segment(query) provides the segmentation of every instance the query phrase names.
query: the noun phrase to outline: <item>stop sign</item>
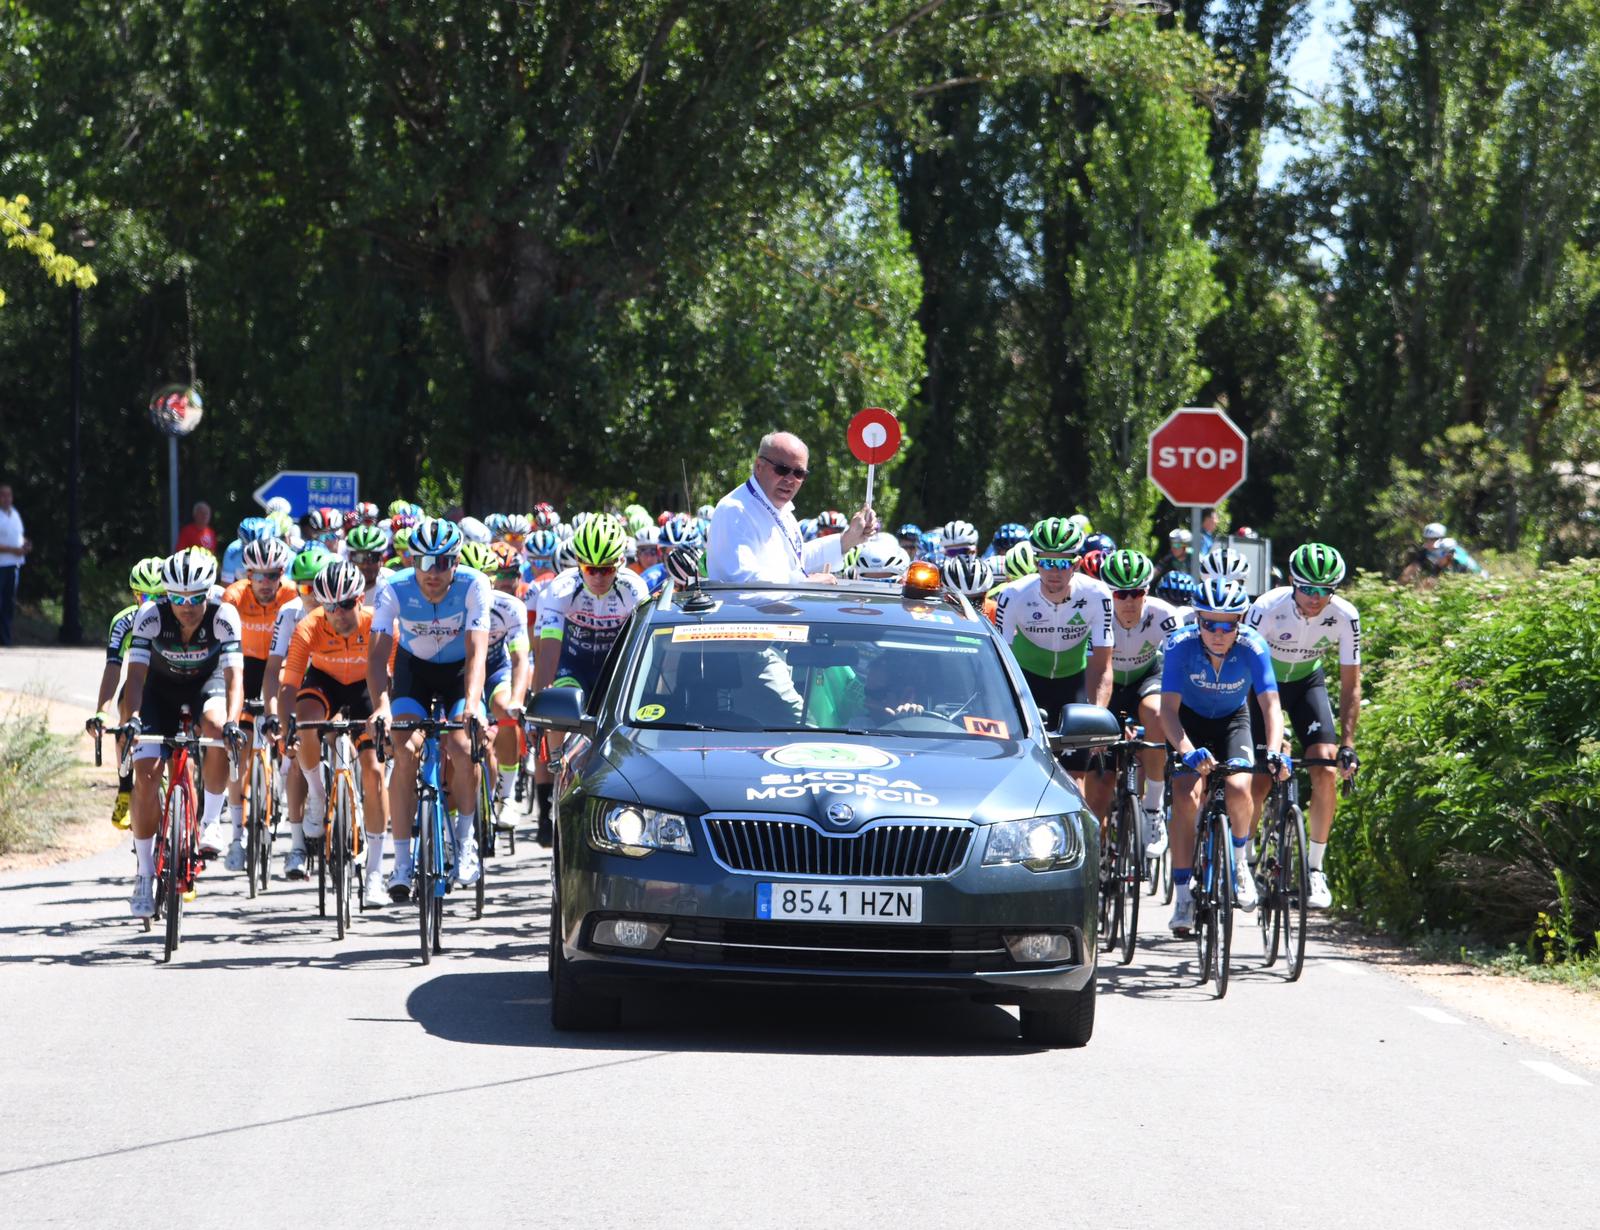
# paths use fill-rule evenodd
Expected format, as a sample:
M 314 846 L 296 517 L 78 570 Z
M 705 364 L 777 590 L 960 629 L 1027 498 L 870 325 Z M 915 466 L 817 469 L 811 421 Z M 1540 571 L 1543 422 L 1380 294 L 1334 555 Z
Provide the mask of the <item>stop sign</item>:
M 1180 506 L 1212 506 L 1218 504 L 1243 483 L 1247 473 L 1247 436 L 1218 408 L 1182 408 L 1174 411 L 1149 436 L 1147 476 L 1172 504 Z

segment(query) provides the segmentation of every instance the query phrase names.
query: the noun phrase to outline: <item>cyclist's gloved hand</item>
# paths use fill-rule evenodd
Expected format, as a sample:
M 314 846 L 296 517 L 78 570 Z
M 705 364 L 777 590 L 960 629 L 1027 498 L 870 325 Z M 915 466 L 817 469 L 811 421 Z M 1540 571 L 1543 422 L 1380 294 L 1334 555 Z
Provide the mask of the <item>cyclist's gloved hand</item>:
M 275 714 L 264 714 L 258 720 L 259 729 L 264 739 L 275 739 L 280 735 L 282 728 L 279 717 Z
M 1340 746 L 1337 757 L 1340 770 L 1349 771 L 1356 769 L 1359 765 L 1359 759 L 1353 748 L 1348 745 Z
M 225 741 L 237 747 L 244 743 L 244 733 L 239 723 L 235 721 L 229 721 L 222 727 L 222 736 Z
M 135 738 L 143 734 L 143 727 L 141 718 L 139 714 L 135 713 L 129 717 L 126 723 L 124 723 L 126 736 L 131 739 Z
M 1215 758 L 1208 748 L 1197 748 L 1183 756 L 1183 762 L 1188 768 L 1197 772 L 1209 765 L 1215 763 Z
M 1275 777 L 1281 780 L 1287 777 L 1292 770 L 1292 757 L 1285 753 L 1270 752 L 1266 757 L 1266 765 Z

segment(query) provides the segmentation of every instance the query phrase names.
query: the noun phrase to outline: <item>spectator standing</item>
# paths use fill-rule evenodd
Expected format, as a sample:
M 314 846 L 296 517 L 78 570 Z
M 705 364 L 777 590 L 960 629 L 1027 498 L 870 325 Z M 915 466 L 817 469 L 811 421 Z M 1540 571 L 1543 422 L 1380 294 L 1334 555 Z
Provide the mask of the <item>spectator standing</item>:
M 218 544 L 216 532 L 211 526 L 212 510 L 208 503 L 201 501 L 193 505 L 191 522 L 183 527 L 180 531 L 176 547 L 179 551 L 197 546 L 205 548 L 214 556 L 218 556 Z
M 12 628 L 21 566 L 32 547 L 31 540 L 26 537 L 21 516 L 14 506 L 13 490 L 9 484 L 0 484 L 0 646 L 12 645 Z
M 1202 556 L 1208 554 L 1216 543 L 1218 522 L 1215 508 L 1207 508 L 1203 510 L 1200 524 L 1201 532 L 1198 547 L 1198 553 Z

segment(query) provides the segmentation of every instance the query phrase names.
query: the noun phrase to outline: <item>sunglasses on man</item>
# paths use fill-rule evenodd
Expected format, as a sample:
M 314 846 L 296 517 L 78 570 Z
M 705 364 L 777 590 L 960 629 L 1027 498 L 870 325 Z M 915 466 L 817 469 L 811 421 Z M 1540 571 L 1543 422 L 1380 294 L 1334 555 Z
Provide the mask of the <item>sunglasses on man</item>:
M 1141 588 L 1134 589 L 1119 589 L 1113 590 L 1113 595 L 1114 599 L 1129 601 L 1144 597 L 1148 593 L 1147 589 Z
M 1077 562 L 1075 558 L 1052 557 L 1036 557 L 1037 567 L 1042 571 L 1066 570 L 1072 568 Z
M 185 607 L 203 604 L 208 599 L 208 592 L 203 592 L 192 594 L 177 594 L 168 592 L 167 598 L 172 605 Z
M 440 555 L 436 556 L 418 555 L 415 559 L 415 566 L 418 572 L 447 571 L 452 571 L 458 566 L 459 558 L 455 555 Z
M 601 577 L 610 575 L 616 572 L 616 566 L 594 566 L 585 564 L 581 564 L 580 569 L 585 576 L 596 577 Z
M 359 604 L 361 600 L 358 596 L 337 602 L 325 602 L 321 604 L 325 610 L 332 611 L 336 610 L 349 611 L 354 610 Z
M 1318 598 L 1329 597 L 1335 592 L 1334 587 L 1298 584 L 1295 587 L 1296 591 L 1310 598 Z
M 281 579 L 284 574 L 282 569 L 274 571 L 252 571 L 247 573 L 248 578 L 252 581 L 270 581 L 275 582 Z
M 798 480 L 803 481 L 809 476 L 810 470 L 806 468 L 791 466 L 776 462 L 762 455 L 759 459 L 767 463 L 779 477 L 788 477 L 792 475 Z
M 1239 629 L 1239 621 L 1225 620 L 1211 620 L 1200 618 L 1198 623 L 1201 630 L 1212 633 L 1235 632 Z

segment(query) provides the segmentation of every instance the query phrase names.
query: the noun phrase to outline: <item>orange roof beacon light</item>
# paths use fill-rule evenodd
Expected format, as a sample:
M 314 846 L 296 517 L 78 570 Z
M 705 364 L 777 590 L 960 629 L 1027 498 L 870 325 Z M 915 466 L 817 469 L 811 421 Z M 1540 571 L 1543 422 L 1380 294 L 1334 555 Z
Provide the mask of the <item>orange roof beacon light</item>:
M 938 593 L 942 585 L 942 579 L 939 569 L 929 561 L 918 561 L 911 565 L 906 575 L 903 591 L 904 597 L 924 597 Z

